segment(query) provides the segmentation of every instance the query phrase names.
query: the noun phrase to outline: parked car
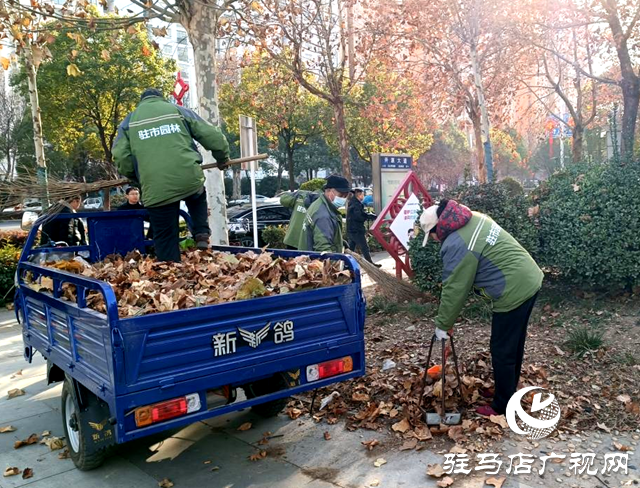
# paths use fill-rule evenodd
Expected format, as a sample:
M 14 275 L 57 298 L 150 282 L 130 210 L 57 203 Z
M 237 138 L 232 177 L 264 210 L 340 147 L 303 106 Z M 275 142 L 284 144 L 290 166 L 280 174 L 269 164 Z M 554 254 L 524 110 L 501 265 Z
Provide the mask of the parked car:
M 91 197 L 93 198 L 88 198 L 84 200 L 83 204 L 83 208 L 87 210 L 92 210 L 99 209 L 103 207 L 103 201 L 102 197 Z
M 232 200 L 228 202 L 229 206 L 233 206 L 252 203 L 251 202 L 251 196 L 249 195 L 243 195 L 238 199 L 236 200 Z M 261 195 L 256 195 L 256 203 L 265 203 L 269 198 L 265 196 Z
M 253 246 L 252 206 L 249 204 L 244 204 L 228 209 L 228 214 L 229 240 L 232 245 L 239 245 L 249 247 Z M 291 217 L 291 210 L 278 204 L 258 204 L 257 208 L 258 246 L 262 247 L 267 243 L 261 238 L 262 230 L 268 226 L 288 225 Z

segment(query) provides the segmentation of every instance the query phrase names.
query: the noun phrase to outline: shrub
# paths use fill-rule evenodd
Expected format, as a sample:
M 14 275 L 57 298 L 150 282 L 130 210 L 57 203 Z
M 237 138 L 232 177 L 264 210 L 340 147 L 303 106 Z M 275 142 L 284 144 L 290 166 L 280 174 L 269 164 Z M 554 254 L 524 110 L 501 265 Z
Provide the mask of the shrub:
M 467 206 L 472 210 L 487 214 L 516 239 L 535 257 L 538 252 L 538 237 L 536 228 L 528 216 L 529 202 L 524 194 L 514 195 L 509 190 L 510 182 L 505 185 L 500 183 L 475 186 L 460 186 L 447 194 L 446 198 L 453 199 Z M 425 235 L 421 230 L 417 237 L 411 241 L 409 253 L 414 274 L 413 282 L 422 290 L 429 292 L 437 292 L 441 289 L 442 262 L 439 254 L 440 244 L 430 240 L 425 248 L 421 247 Z
M 267 176 L 257 182 L 257 193 L 263 195 L 267 197 L 271 197 L 275 196 L 278 190 L 289 190 L 289 180 L 282 180 L 280 186 L 278 183 L 278 178 L 275 176 Z M 298 184 L 294 182 L 294 188 L 298 188 Z
M 520 182 L 511 177 L 506 177 L 499 182 L 499 185 L 503 186 L 506 190 L 509 195 L 513 197 L 524 195 L 524 189 Z
M 0 231 L 0 249 L 8 245 L 20 247 L 23 247 L 26 242 L 28 236 L 28 232 L 20 230 L 13 230 L 9 231 Z
M 300 189 L 307 191 L 312 191 L 321 190 L 324 186 L 326 184 L 326 180 L 322 178 L 315 178 L 305 182 L 300 185 Z
M 3 305 L 8 302 L 12 301 L 13 297 L 11 293 L 14 285 L 15 274 L 20 253 L 20 249 L 18 247 L 11 245 L 5 245 L 0 248 L 0 305 Z
M 603 344 L 603 332 L 591 329 L 587 326 L 579 326 L 569 332 L 567 340 L 565 344 L 568 349 L 581 358 L 589 352 L 598 350 Z
M 286 247 L 283 241 L 286 235 L 287 227 L 283 226 L 267 226 L 262 232 L 261 236 L 263 241 L 266 243 L 267 247 L 277 249 L 285 249 Z
M 573 165 L 566 170 L 553 176 L 537 190 L 535 197 L 539 205 L 541 254 L 545 265 L 555 268 L 568 280 L 581 286 L 632 289 L 640 284 L 640 196 L 640 161 L 622 164 L 615 161 L 610 163 Z

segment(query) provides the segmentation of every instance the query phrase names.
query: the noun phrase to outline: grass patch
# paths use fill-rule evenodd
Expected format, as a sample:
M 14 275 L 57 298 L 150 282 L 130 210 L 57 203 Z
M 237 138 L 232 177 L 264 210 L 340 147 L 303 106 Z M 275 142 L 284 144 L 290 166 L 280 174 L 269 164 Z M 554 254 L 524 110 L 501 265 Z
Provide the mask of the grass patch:
M 462 318 L 474 321 L 490 323 L 492 319 L 492 311 L 490 305 L 482 299 L 472 296 L 467 302 L 460 315 Z
M 565 344 L 567 348 L 580 358 L 584 357 L 587 353 L 598 350 L 603 344 L 603 332 L 594 330 L 585 326 L 580 326 L 571 330 L 568 335 L 568 338 Z
M 412 302 L 402 306 L 402 310 L 412 317 L 419 318 L 424 318 L 432 316 L 433 312 L 433 306 L 430 304 L 425 304 L 416 302 Z
M 615 357 L 615 361 L 622 365 L 629 366 L 634 366 L 640 364 L 640 363 L 637 358 L 633 354 L 629 352 L 625 352 L 624 354 L 620 354 Z

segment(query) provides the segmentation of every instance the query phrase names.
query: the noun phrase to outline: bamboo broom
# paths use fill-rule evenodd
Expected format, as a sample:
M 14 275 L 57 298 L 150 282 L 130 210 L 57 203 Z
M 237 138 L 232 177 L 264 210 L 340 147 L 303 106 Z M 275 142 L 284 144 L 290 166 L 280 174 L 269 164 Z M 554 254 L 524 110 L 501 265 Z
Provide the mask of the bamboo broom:
M 423 293 L 410 283 L 399 279 L 371 263 L 366 260 L 360 255 L 347 249 L 345 253 L 355 258 L 360 266 L 372 280 L 376 282 L 379 287 L 382 294 L 388 298 L 402 302 L 409 301 L 423 301 L 428 300 L 428 296 Z

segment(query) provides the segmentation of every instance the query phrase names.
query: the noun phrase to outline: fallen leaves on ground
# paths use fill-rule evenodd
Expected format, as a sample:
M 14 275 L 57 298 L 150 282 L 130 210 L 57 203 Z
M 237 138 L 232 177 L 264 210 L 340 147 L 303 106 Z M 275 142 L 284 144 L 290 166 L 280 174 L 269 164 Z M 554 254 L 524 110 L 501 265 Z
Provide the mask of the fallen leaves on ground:
M 7 392 L 8 396 L 8 399 L 10 399 L 21 396 L 25 395 L 25 391 L 22 389 L 15 388 L 17 389 L 12 389 Z
M 63 438 L 55 437 L 52 437 L 44 439 L 39 443 L 42 444 L 47 445 L 50 449 L 52 451 L 61 449 L 65 447 L 65 442 Z
M 624 445 L 618 442 L 614 442 L 614 447 L 619 451 L 625 452 L 634 450 L 633 449 L 633 448 L 627 445 Z
M 374 463 L 375 468 L 376 467 L 380 467 L 385 464 L 387 463 L 386 459 L 382 458 L 378 458 Z
M 506 477 L 498 477 L 500 478 L 494 477 L 492 477 L 485 480 L 486 484 L 494 486 L 496 488 L 501 488 L 504 483 L 506 479 Z
M 25 468 L 22 474 L 22 479 L 28 479 L 33 477 L 33 470 L 30 468 Z
M 401 451 L 408 450 L 412 450 L 416 448 L 418 444 L 418 439 L 414 438 L 407 440 L 401 445 L 400 449 Z
M 631 397 L 629 395 L 625 394 L 624 394 L 616 397 L 617 400 L 626 404 L 627 403 L 631 401 Z
M 20 369 L 11 376 L 10 379 L 14 379 L 18 376 L 22 376 L 23 371 L 24 370 Z
M 174 483 L 170 480 L 168 478 L 164 478 L 164 479 L 157 483 L 160 488 L 172 488 L 174 485 Z
M 327 431 L 325 431 L 323 435 L 324 439 L 328 441 L 329 439 L 330 441 L 332 437 L 331 436 L 329 432 Z
M 438 486 L 441 487 L 445 488 L 451 486 L 454 482 L 453 478 L 452 478 L 448 476 L 443 478 L 439 481 L 437 483 Z
M 13 476 L 20 474 L 21 470 L 17 467 L 7 467 L 4 472 L 3 475 L 4 477 L 8 477 Z
M 402 433 L 404 433 L 411 428 L 411 426 L 409 422 L 406 418 L 392 425 L 392 430 Z
M 64 449 L 64 451 L 60 452 L 58 455 L 58 459 L 62 460 L 71 458 L 70 457 L 70 454 L 69 449 Z
M 446 474 L 443 468 L 440 464 L 435 464 L 437 465 L 429 465 L 427 471 L 427 475 L 432 476 L 430 477 L 440 478 Z
M 14 449 L 18 449 L 22 447 L 27 445 L 31 445 L 36 443 L 40 440 L 38 435 L 34 433 L 35 434 L 31 434 L 28 438 L 23 440 L 19 440 L 14 443 Z
M 366 448 L 368 451 L 372 451 L 375 447 L 375 446 L 379 445 L 379 441 L 376 439 L 372 439 L 374 440 L 366 441 L 362 441 L 361 444 L 366 447 Z
M 285 412 L 292 420 L 295 420 L 301 416 L 303 412 L 301 409 L 295 408 L 287 408 Z
M 261 460 L 267 457 L 267 451 L 260 451 L 257 453 L 253 454 L 249 456 L 249 460 L 252 461 L 256 461 Z
M 90 265 L 77 260 L 53 262 L 47 266 L 79 274 L 109 283 L 115 292 L 120 317 L 130 317 L 181 309 L 185 309 L 258 297 L 269 296 L 350 283 L 352 279 L 351 271 L 344 269 L 344 262 L 325 259 L 313 259 L 307 255 L 285 258 L 277 257 L 271 252 L 256 253 L 252 251 L 235 254 L 210 250 L 183 253 L 181 264 L 162 262 L 133 250 L 125 256 L 111 255 L 101 262 Z M 87 306 L 104 314 L 105 305 L 102 293 L 88 292 Z M 75 302 L 76 296 L 75 285 L 64 283 L 61 290 L 63 299 Z M 33 284 L 38 289 L 52 289 L 54 284 L 41 281 Z
M 51 436 L 51 432 L 47 430 L 45 431 L 41 434 L 41 437 L 46 437 Z
M 244 423 L 237 428 L 237 431 L 246 431 L 252 428 L 252 424 L 251 422 L 247 422 L 245 423 Z
M 490 421 L 500 426 L 505 429 L 509 428 L 508 423 L 505 416 L 503 415 L 491 415 L 490 417 Z
M 4 426 L 0 427 L 0 433 L 6 433 L 13 432 L 17 429 L 11 425 L 6 425 L 8 426 Z

